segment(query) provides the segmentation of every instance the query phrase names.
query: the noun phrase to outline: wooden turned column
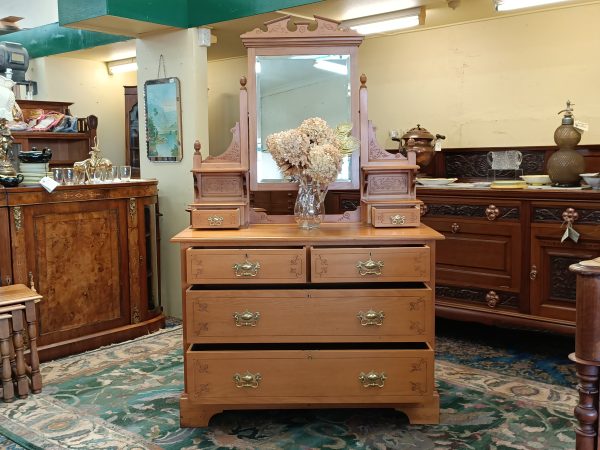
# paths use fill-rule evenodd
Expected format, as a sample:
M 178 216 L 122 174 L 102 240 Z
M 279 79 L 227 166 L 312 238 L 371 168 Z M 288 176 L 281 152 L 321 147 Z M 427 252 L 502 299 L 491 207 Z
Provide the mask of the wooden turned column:
M 575 353 L 569 355 L 570 359 L 576 362 L 577 369 L 579 402 L 574 411 L 575 416 L 579 423 L 576 429 L 576 450 L 598 450 L 599 403 L 600 341 L 600 257 L 593 260 L 585 261 L 570 266 L 570 270 L 577 274 L 576 291 L 576 332 Z
M 0 314 L 0 347 L 1 365 L 2 393 L 2 397 L 5 402 L 10 402 L 14 401 L 14 387 L 12 378 L 11 357 L 11 346 L 9 342 L 11 338 L 10 323 L 12 316 L 9 314 Z

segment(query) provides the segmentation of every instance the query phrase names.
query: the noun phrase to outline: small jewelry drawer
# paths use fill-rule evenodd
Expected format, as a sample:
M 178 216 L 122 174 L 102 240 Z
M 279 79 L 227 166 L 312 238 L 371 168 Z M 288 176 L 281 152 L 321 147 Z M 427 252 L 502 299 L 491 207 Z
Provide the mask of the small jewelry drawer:
M 186 353 L 186 387 L 190 400 L 226 404 L 255 404 L 279 402 L 304 404 L 309 403 L 338 403 L 340 398 L 349 403 L 373 403 L 422 402 L 433 397 L 434 383 L 433 349 L 427 344 L 416 344 L 409 348 L 380 349 L 376 348 L 348 349 L 306 349 L 272 350 L 268 349 L 246 350 L 202 350 L 200 345 L 190 346 Z
M 188 248 L 186 252 L 186 264 L 187 282 L 191 284 L 227 284 L 292 283 L 306 283 L 306 261 L 304 249 L 204 249 Z
M 430 257 L 430 248 L 426 246 L 414 246 L 412 247 L 385 247 L 363 248 L 311 248 L 311 279 L 312 283 L 353 282 L 400 282 L 429 281 L 431 268 Z
M 420 220 L 420 210 L 418 206 L 402 207 L 398 207 L 392 206 L 388 207 L 384 206 L 373 206 L 371 209 L 371 222 L 374 227 L 414 227 L 419 226 Z
M 375 342 L 428 341 L 434 339 L 434 308 L 431 288 L 424 286 L 416 289 L 358 289 L 272 290 L 204 290 L 189 288 L 186 293 L 185 321 L 186 325 L 186 341 L 192 343 L 233 343 L 258 342 Z
M 240 208 L 234 208 L 230 209 L 191 209 L 191 228 L 198 229 L 235 229 L 240 227 L 241 223 L 241 217 Z

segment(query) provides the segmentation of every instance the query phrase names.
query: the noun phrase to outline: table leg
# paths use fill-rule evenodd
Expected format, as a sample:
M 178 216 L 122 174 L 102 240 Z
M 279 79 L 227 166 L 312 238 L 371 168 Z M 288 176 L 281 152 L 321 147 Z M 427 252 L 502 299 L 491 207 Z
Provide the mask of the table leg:
M 4 402 L 10 402 L 14 401 L 14 387 L 12 377 L 11 363 L 10 359 L 11 351 L 9 342 L 11 337 L 10 326 L 10 316 L 7 315 L 0 319 L 0 350 L 2 369 L 2 376 L 3 398 Z

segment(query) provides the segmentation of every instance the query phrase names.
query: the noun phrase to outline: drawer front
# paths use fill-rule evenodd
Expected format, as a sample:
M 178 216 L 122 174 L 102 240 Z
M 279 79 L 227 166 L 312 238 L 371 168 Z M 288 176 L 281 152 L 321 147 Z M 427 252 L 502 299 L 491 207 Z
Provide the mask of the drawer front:
M 235 208 L 231 209 L 209 209 L 205 210 L 195 209 L 191 211 L 191 227 L 197 229 L 215 229 L 224 228 L 232 229 L 239 228 L 241 223 L 240 210 L 239 208 Z
M 187 276 L 188 283 L 195 284 L 225 284 L 238 283 L 242 284 L 271 283 L 306 283 L 306 261 L 304 249 L 199 249 L 191 248 L 186 250 Z
M 372 248 L 311 248 L 311 281 L 315 283 L 348 282 L 395 282 L 426 281 L 430 280 L 430 248 L 426 246 L 418 246 L 414 247 Z
M 372 225 L 375 227 L 412 227 L 419 226 L 420 220 L 420 209 L 415 207 L 397 208 L 372 207 L 371 215 Z
M 395 350 L 300 350 L 196 351 L 191 348 L 186 352 L 186 389 L 191 401 L 258 404 L 276 401 L 294 403 L 370 403 L 419 402 L 432 397 L 434 388 L 433 365 L 433 351 L 430 347 L 414 350 L 401 349 Z
M 422 341 L 432 340 L 434 335 L 434 312 L 433 297 L 430 288 L 417 289 L 392 289 L 370 290 L 366 289 L 342 290 L 215 291 L 188 290 L 186 297 L 186 340 L 191 343 L 230 342 L 324 342 Z

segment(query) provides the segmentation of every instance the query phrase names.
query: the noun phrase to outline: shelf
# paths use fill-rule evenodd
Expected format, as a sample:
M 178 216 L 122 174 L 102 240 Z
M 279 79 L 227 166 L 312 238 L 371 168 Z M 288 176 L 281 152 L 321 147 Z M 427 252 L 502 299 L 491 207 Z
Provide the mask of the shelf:
M 76 133 L 62 132 L 22 131 L 13 131 L 12 134 L 13 138 L 18 139 L 45 139 L 76 140 L 89 139 L 89 135 L 86 133 Z

